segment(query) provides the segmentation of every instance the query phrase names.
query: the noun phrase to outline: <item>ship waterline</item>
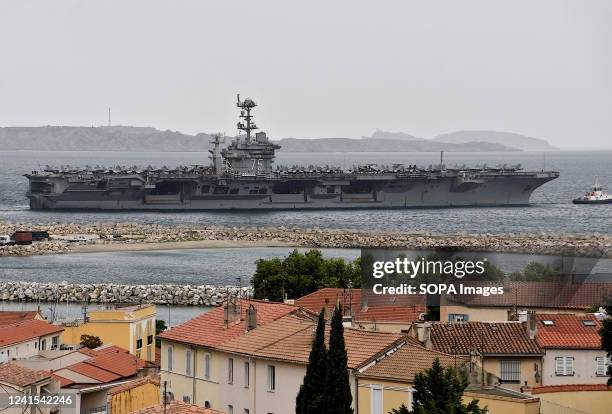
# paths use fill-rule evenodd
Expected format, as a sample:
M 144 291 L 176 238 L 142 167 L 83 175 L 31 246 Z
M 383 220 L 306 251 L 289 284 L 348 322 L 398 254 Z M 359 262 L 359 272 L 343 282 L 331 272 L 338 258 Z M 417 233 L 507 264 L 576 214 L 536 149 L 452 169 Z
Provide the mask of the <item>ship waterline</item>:
M 214 137 L 210 166 L 179 167 L 172 170 L 148 168 L 144 170 L 121 167 L 111 169 L 95 168 L 34 171 L 26 175 L 30 184 L 27 196 L 33 210 L 166 210 L 170 211 L 193 210 L 279 210 L 308 209 L 377 209 L 433 207 L 518 206 L 528 205 L 533 191 L 545 183 L 558 177 L 559 173 L 555 171 L 527 172 L 518 167 L 466 167 L 446 168 L 441 154 L 440 165 L 424 168 L 413 165 L 395 164 L 391 166 L 364 165 L 345 170 L 334 167 L 305 167 L 301 166 L 273 168 L 275 152 L 280 146 L 270 141 L 264 132 L 253 132 L 258 129 L 252 120 L 251 110 L 257 105 L 250 99 L 241 100 L 238 96 L 237 106 L 242 109 L 238 129 L 245 132 L 232 140 L 228 147 L 221 149 L 224 140 L 219 134 Z

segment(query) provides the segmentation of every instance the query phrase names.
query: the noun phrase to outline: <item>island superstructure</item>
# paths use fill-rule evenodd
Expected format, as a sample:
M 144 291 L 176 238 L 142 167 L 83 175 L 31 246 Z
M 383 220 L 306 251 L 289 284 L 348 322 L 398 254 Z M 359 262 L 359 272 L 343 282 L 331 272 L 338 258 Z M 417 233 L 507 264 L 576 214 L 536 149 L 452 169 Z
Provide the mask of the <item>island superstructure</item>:
M 439 165 L 425 168 L 414 165 L 395 164 L 391 166 L 363 165 L 347 169 L 325 166 L 274 167 L 275 151 L 281 147 L 269 139 L 265 132 L 261 132 L 253 120 L 252 110 L 258 105 L 251 99 L 242 100 L 238 97 L 237 106 L 240 110 L 239 134 L 224 148 L 224 137 L 219 134 L 213 135 L 210 165 L 155 169 L 151 167 L 141 169 L 133 167 L 97 168 L 48 168 L 25 175 L 29 181 L 28 197 L 31 209 L 40 210 L 204 210 L 254 210 L 331 209 L 357 208 L 362 209 L 485 206 L 528 206 L 532 192 L 545 183 L 559 177 L 556 171 L 524 171 L 519 167 L 466 167 L 446 168 L 442 159 Z

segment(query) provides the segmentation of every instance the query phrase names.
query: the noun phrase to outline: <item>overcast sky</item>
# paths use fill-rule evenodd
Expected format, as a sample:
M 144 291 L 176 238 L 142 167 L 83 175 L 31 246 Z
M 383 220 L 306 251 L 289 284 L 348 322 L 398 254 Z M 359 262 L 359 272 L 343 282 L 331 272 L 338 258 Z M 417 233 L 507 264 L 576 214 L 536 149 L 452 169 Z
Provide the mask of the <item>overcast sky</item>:
M 108 105 L 112 107 L 114 124 L 148 126 L 188 133 L 222 131 L 234 135 L 237 112 L 235 97 L 237 91 L 259 103 L 256 122 L 274 138 L 357 137 L 371 134 L 375 128 L 405 132 L 425 138 L 461 129 L 488 129 L 515 132 L 547 139 L 554 145 L 566 148 L 612 148 L 612 1 L 404 1 L 260 1 L 108 1 L 0 1 L 0 126 L 64 125 L 105 125 Z

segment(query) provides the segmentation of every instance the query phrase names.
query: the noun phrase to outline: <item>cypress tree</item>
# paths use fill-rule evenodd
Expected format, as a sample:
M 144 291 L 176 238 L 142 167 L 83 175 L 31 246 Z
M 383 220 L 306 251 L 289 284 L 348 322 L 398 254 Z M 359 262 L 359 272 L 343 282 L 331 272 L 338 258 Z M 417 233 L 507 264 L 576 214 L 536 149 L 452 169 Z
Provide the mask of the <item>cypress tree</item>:
M 342 307 L 339 304 L 335 309 L 331 324 L 331 329 L 327 362 L 327 377 L 324 396 L 328 409 L 327 414 L 353 414 L 353 409 L 351 408 L 352 398 L 347 367 L 347 355 L 344 338 L 343 319 Z
M 318 414 L 326 412 L 324 401 L 324 391 L 326 378 L 327 362 L 327 350 L 325 344 L 325 309 L 322 309 L 319 315 L 315 336 L 310 353 L 306 374 L 296 399 L 296 414 Z

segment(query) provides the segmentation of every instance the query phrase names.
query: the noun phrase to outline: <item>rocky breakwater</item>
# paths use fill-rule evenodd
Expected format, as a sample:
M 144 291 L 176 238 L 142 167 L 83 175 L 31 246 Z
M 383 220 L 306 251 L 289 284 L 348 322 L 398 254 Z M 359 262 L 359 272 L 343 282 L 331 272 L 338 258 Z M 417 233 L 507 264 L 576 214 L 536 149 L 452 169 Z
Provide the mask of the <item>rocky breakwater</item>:
M 0 222 L 0 234 L 11 234 L 15 231 L 24 229 L 48 231 L 51 235 L 50 241 L 36 243 L 30 246 L 18 246 L 0 247 L 0 255 L 26 255 L 68 252 L 83 244 L 97 245 L 116 250 L 129 249 L 131 244 L 141 247 L 166 245 L 170 248 L 192 247 L 209 247 L 215 242 L 227 242 L 225 247 L 242 246 L 246 243 L 264 246 L 268 243 L 282 243 L 287 246 L 325 248 L 396 247 L 404 248 L 431 249 L 443 247 L 454 247 L 466 250 L 475 250 L 548 254 L 566 254 L 601 257 L 612 257 L 612 235 L 595 233 L 591 234 L 528 233 L 512 234 L 455 234 L 411 233 L 333 229 L 308 229 L 279 227 L 269 228 L 231 228 L 214 226 L 141 224 L 133 223 L 56 224 L 38 225 Z M 84 235 L 91 236 L 87 241 L 80 240 Z M 77 239 L 70 240 L 70 235 L 79 235 Z
M 251 297 L 252 291 L 250 287 L 199 285 L 166 285 L 162 284 L 146 285 L 96 284 L 41 283 L 35 282 L 0 282 L 0 300 L 6 301 L 39 302 L 55 302 L 82 303 L 86 300 L 90 303 L 144 303 L 184 305 L 216 306 L 222 304 L 229 297 Z

